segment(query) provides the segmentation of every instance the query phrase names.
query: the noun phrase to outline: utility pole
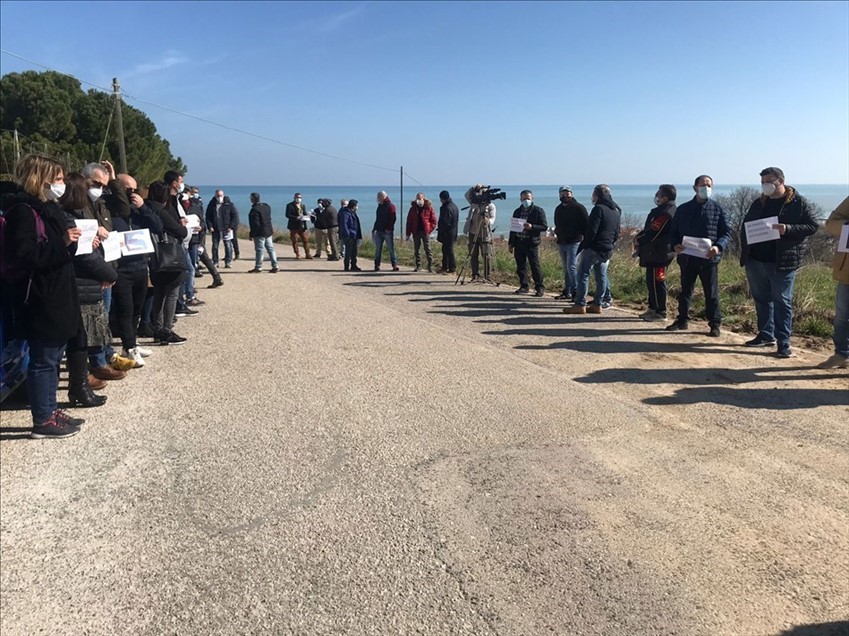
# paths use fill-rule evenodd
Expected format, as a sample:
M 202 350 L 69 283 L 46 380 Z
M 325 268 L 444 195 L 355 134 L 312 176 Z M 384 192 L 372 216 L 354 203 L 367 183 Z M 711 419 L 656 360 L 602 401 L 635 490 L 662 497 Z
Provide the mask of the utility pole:
M 14 129 L 14 141 L 15 151 L 16 165 L 18 161 L 19 162 L 21 154 L 20 146 L 20 142 L 17 129 Z
M 116 118 L 116 123 L 119 147 L 120 173 L 127 173 L 127 167 L 125 143 L 122 116 L 120 90 L 119 82 L 117 78 L 113 78 L 113 89 L 115 98 Z
M 399 210 L 398 222 L 399 228 L 399 237 L 403 242 L 403 234 L 404 230 L 403 223 L 400 217 L 400 211 L 402 207 L 404 199 L 404 174 L 403 165 L 400 168 L 400 197 L 398 203 L 397 209 Z

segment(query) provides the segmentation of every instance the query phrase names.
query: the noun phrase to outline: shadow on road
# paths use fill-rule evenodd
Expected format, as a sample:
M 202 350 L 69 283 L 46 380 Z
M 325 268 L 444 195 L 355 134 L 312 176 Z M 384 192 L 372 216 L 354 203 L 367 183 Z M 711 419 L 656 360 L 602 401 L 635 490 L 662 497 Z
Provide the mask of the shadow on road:
M 836 622 L 813 624 L 795 626 L 792 628 L 773 635 L 775 636 L 849 636 L 849 621 L 838 621 Z

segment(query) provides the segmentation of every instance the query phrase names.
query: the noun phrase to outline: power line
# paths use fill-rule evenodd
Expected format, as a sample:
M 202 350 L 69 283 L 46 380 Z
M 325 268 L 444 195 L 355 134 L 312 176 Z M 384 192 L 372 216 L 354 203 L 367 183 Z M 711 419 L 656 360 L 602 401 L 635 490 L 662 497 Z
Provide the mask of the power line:
M 398 168 L 390 168 L 356 160 L 329 154 L 262 135 L 203 118 L 196 115 L 154 103 L 122 91 L 124 97 L 159 109 L 186 117 L 217 127 L 283 146 L 335 160 L 391 172 L 396 172 Z M 45 69 L 54 72 L 64 75 L 106 93 L 111 93 L 111 90 L 42 64 L 1 48 L 0 52 Z M 421 183 L 409 175 L 405 173 L 411 180 L 424 187 Z

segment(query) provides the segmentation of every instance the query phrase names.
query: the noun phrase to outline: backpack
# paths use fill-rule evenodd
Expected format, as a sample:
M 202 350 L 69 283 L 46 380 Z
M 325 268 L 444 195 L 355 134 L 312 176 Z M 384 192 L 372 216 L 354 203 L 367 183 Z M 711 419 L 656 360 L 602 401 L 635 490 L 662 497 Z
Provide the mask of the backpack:
M 0 278 L 5 282 L 12 284 L 18 283 L 31 276 L 31 272 L 14 261 L 13 256 L 13 250 L 7 248 L 7 222 L 6 215 L 9 210 L 0 215 Z M 31 206 L 27 206 L 31 210 L 34 217 L 38 245 L 47 242 L 46 227 L 40 214 Z

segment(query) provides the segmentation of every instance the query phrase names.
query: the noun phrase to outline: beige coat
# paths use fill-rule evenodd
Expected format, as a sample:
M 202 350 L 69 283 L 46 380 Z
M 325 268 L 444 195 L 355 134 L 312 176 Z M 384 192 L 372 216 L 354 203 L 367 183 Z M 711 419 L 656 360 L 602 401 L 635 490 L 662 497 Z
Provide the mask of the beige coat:
M 840 236 L 843 227 L 849 220 L 849 197 L 846 197 L 830 215 L 827 220 L 825 228 L 828 233 L 835 236 Z M 849 253 L 841 252 L 836 252 L 833 261 L 833 275 L 834 279 L 842 283 L 849 284 Z

